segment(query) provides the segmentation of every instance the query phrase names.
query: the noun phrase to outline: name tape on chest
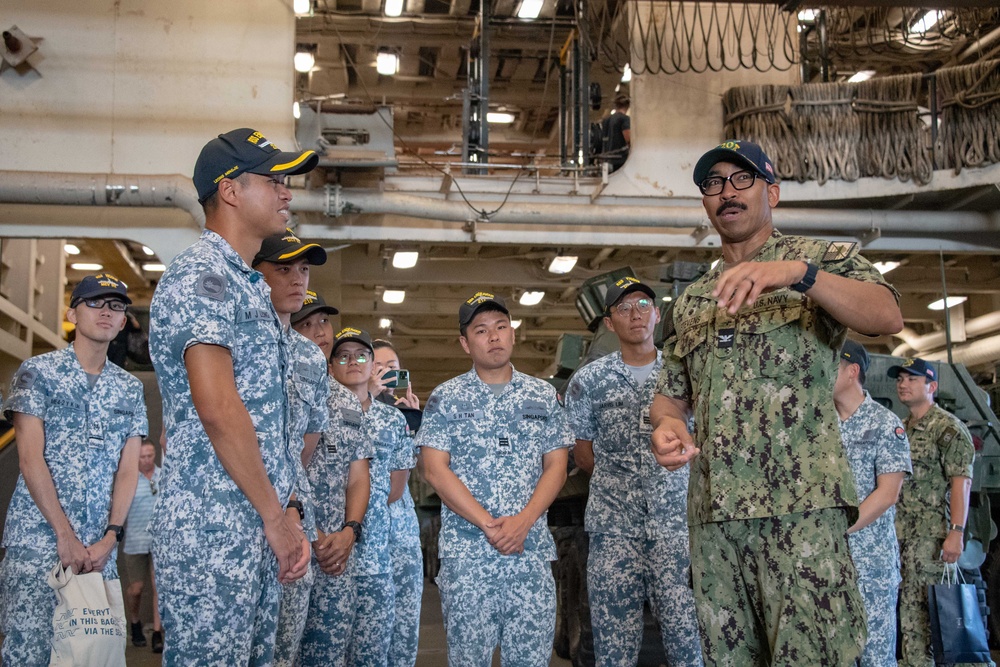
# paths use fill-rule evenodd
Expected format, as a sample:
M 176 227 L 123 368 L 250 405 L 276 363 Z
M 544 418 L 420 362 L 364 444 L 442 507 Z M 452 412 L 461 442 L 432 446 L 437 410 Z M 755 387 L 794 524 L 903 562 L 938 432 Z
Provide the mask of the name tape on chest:
M 269 321 L 273 319 L 270 311 L 260 308 L 248 308 L 237 311 L 236 320 L 238 324 L 261 321 Z

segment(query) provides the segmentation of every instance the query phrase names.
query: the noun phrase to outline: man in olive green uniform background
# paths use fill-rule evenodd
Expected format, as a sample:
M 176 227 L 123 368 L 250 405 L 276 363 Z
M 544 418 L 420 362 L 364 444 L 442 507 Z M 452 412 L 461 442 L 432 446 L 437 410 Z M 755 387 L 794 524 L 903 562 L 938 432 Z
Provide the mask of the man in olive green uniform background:
M 934 403 L 934 396 L 938 387 L 936 370 L 923 359 L 912 358 L 887 370 L 888 377 L 895 378 L 899 399 L 911 412 L 905 424 L 910 443 L 913 474 L 903 485 L 896 512 L 896 529 L 901 551 L 901 583 L 899 616 L 902 645 L 902 667 L 930 667 L 935 664 L 930 652 L 930 631 L 926 585 L 940 581 L 944 563 L 956 563 L 964 548 L 963 534 L 967 517 L 975 453 L 970 433 L 960 420 Z
M 691 461 L 688 509 L 693 583 L 705 664 L 744 667 L 752 665 L 853 665 L 863 651 L 866 618 L 845 533 L 858 514 L 854 481 L 840 437 L 832 390 L 847 326 L 864 334 L 896 333 L 903 327 L 896 294 L 872 265 L 857 254 L 857 244 L 835 244 L 781 234 L 773 229 L 771 214 L 780 197 L 771 162 L 758 145 L 744 141 L 729 141 L 706 153 L 695 166 L 694 178 L 703 195 L 703 205 L 722 242 L 723 261 L 685 291 L 674 306 L 675 342 L 666 344 L 660 386 L 651 410 L 653 451 L 661 465 L 673 470 Z M 693 409 L 696 441 L 688 431 L 687 420 Z

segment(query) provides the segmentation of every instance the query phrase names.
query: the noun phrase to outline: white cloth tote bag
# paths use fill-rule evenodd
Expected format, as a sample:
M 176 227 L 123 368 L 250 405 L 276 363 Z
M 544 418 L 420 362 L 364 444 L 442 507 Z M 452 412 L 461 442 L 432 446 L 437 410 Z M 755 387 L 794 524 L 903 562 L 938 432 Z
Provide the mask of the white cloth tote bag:
M 71 568 L 65 570 L 58 561 L 48 576 L 48 583 L 55 593 L 58 601 L 52 620 L 53 630 L 49 667 L 125 667 L 125 647 L 126 641 L 124 607 L 120 579 L 104 581 L 101 572 L 74 574 Z

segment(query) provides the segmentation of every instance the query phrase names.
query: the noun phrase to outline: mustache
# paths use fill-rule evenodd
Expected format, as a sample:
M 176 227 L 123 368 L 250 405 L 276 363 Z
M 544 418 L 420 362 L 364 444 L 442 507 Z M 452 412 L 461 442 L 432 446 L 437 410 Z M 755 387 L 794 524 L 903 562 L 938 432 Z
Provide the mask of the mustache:
M 731 208 L 736 208 L 740 210 L 746 210 L 747 207 L 743 204 L 733 200 L 731 200 L 721 204 L 717 209 L 716 214 L 717 216 L 722 214 L 726 209 Z

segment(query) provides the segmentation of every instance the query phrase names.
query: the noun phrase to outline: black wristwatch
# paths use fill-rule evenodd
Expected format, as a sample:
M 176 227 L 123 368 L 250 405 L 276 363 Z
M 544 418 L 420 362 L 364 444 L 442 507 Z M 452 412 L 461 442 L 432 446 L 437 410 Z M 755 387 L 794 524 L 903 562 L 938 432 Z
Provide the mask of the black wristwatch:
M 361 541 L 362 537 L 362 526 L 360 522 L 354 521 L 347 521 L 342 525 L 342 529 L 349 527 L 353 530 L 355 537 L 355 542 L 357 543 Z
M 817 274 L 819 269 L 816 265 L 810 262 L 806 262 L 807 268 L 806 272 L 800 281 L 790 286 L 791 289 L 800 293 L 804 293 L 813 287 L 816 281 Z
M 124 539 L 125 530 L 123 526 L 114 524 L 109 524 L 105 530 L 105 534 L 110 531 L 114 532 L 116 539 L 116 541 L 120 543 Z
M 287 506 L 289 508 L 293 508 L 297 510 L 301 522 L 305 517 L 304 512 L 304 508 L 302 502 L 296 499 L 292 499 L 288 501 Z

